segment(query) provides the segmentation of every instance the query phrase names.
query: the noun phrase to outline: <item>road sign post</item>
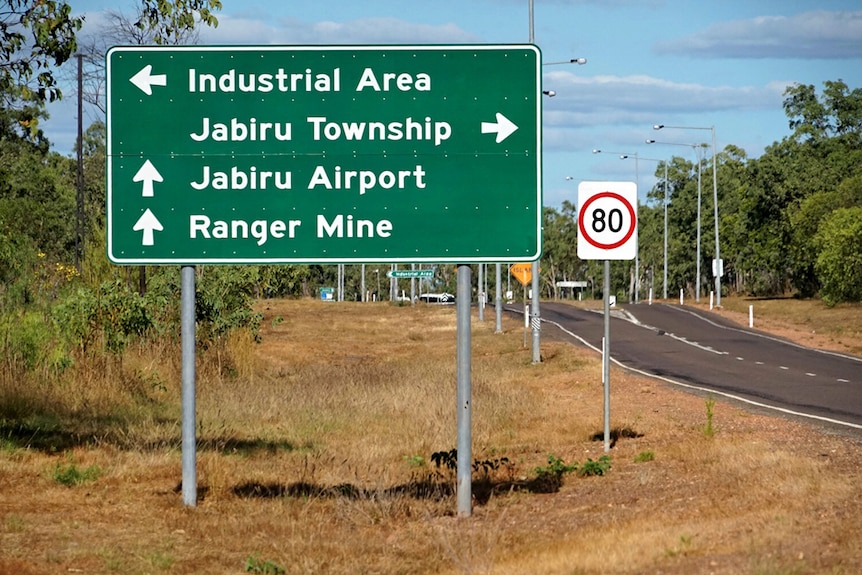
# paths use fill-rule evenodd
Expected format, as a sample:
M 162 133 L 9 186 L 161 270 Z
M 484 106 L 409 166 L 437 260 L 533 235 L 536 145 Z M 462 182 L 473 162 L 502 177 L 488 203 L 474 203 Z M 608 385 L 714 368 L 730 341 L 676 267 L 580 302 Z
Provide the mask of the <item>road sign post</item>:
M 604 451 L 609 451 L 610 445 L 610 260 L 632 260 L 637 256 L 637 185 L 632 182 L 588 182 L 580 182 L 578 189 L 578 257 L 587 260 L 604 260 L 603 298 L 604 324 L 604 333 L 602 351 L 602 372 L 604 396 Z
M 462 45 L 458 46 L 216 47 L 117 47 L 107 53 L 107 247 L 110 260 L 119 264 L 447 262 L 534 261 L 541 254 L 541 63 L 538 49 L 530 45 Z
M 541 57 L 533 45 L 462 45 L 458 46 L 203 47 L 195 46 L 116 47 L 106 54 L 107 92 L 107 255 L 112 263 L 130 265 L 182 265 L 184 279 L 197 264 L 349 263 L 450 262 L 458 264 L 458 381 L 459 515 L 470 515 L 470 403 L 469 263 L 535 261 L 541 256 Z M 193 470 L 186 472 L 188 418 L 194 412 L 193 373 L 187 386 L 184 374 L 184 483 L 191 483 Z M 184 502 L 190 506 L 196 495 L 184 484 Z M 195 344 L 183 332 L 183 347 Z

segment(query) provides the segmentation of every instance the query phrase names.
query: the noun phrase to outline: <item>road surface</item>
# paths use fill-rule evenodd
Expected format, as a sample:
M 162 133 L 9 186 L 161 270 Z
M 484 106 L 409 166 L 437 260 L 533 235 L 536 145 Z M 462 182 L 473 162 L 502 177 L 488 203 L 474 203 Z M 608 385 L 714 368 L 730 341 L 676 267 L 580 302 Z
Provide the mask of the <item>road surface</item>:
M 611 358 L 616 364 L 703 392 L 710 392 L 743 401 L 753 405 L 856 429 L 862 430 L 862 358 L 808 348 L 732 322 L 716 314 L 694 308 L 667 304 L 635 304 L 617 307 L 612 313 L 610 341 Z M 603 332 L 603 314 L 560 303 L 543 302 L 541 308 L 543 330 L 558 328 L 569 337 L 600 351 Z

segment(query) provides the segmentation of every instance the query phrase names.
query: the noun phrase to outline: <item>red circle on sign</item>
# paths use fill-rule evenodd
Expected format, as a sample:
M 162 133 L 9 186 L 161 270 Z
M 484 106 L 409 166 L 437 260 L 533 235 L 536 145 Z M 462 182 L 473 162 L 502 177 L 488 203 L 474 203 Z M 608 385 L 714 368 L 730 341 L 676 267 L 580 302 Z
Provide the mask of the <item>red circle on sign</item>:
M 617 248 L 625 244 L 632 236 L 636 227 L 636 214 L 632 205 L 622 196 L 614 192 L 606 191 L 594 195 L 584 202 L 579 215 L 579 230 L 588 243 L 597 248 L 609 250 Z M 623 238 L 615 242 L 608 244 L 601 243 L 590 237 L 585 228 L 584 223 L 584 214 L 588 212 L 588 207 L 592 202 L 604 198 L 611 198 L 620 201 L 628 210 L 631 220 L 631 226 Z

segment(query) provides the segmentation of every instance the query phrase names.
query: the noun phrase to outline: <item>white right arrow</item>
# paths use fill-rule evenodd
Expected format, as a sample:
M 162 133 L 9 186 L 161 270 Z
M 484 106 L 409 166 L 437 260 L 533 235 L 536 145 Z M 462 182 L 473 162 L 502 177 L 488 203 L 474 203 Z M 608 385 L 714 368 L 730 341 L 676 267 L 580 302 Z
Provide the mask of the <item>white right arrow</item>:
M 167 74 L 152 75 L 152 65 L 148 64 L 132 77 L 130 81 L 147 95 L 152 95 L 152 86 L 167 86 Z
M 163 226 L 149 209 L 146 210 L 133 227 L 133 231 L 143 231 L 142 240 L 142 246 L 154 246 L 154 231 L 163 231 Z
M 143 182 L 142 193 L 142 197 L 153 197 L 154 193 L 153 182 L 163 182 L 163 179 L 161 175 L 150 161 L 146 160 L 142 166 L 137 172 L 133 178 L 133 182 Z
M 496 122 L 481 122 L 481 133 L 496 133 L 496 143 L 500 143 L 519 128 L 501 113 L 496 113 Z

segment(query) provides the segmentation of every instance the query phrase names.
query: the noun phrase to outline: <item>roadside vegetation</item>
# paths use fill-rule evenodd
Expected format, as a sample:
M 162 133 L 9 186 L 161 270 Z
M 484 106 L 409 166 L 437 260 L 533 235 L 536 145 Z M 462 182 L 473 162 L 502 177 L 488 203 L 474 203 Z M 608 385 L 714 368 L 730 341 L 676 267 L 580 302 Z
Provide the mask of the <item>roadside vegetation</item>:
M 595 353 L 563 341 L 544 340 L 542 364 L 533 366 L 519 317 L 505 317 L 503 334 L 494 334 L 494 322 L 473 320 L 473 518 L 457 518 L 454 485 L 455 445 L 455 309 L 451 306 L 321 302 L 308 298 L 259 300 L 252 309 L 263 317 L 257 334 L 243 327 L 199 352 L 197 397 L 198 507 L 183 508 L 181 492 L 179 346 L 170 338 L 128 343 L 122 355 L 76 360 L 61 373 L 0 373 L 0 541 L 0 571 L 25 574 L 51 572 L 207 573 L 232 572 L 285 573 L 694 573 L 857 573 L 862 567 L 862 533 L 856 519 L 862 511 L 862 445 L 856 436 L 738 408 L 721 399 L 689 395 L 654 381 L 612 370 L 612 450 L 603 452 L 601 362 Z

